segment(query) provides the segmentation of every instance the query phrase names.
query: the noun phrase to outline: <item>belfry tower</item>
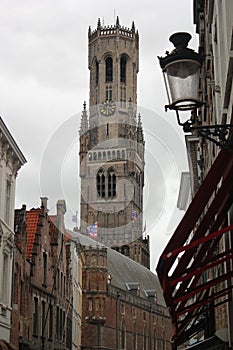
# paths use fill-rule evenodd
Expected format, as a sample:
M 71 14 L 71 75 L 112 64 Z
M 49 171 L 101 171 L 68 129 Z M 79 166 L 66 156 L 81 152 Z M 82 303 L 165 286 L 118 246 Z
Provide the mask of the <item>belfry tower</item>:
M 149 268 L 150 264 L 149 243 L 149 238 L 143 238 L 143 197 L 144 175 L 144 140 L 141 116 L 137 114 L 137 82 L 139 45 L 139 37 L 133 21 L 131 29 L 121 26 L 117 17 L 116 24 L 112 26 L 102 26 L 98 19 L 97 29 L 93 31 L 89 28 L 88 36 L 89 42 L 89 54 L 88 59 L 90 74 L 89 112 L 88 113 L 85 102 L 81 119 L 80 134 L 80 166 L 81 188 L 81 233 L 92 236 L 99 241 L 109 246 L 145 266 Z

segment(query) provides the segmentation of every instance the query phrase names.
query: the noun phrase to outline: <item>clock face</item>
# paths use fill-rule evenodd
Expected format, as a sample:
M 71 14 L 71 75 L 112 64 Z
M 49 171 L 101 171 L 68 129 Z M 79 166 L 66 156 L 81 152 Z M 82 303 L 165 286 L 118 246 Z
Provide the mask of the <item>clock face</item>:
M 100 104 L 100 113 L 104 116 L 109 116 L 114 114 L 116 109 L 116 107 L 115 103 L 111 100 L 108 100 L 104 101 L 104 102 Z

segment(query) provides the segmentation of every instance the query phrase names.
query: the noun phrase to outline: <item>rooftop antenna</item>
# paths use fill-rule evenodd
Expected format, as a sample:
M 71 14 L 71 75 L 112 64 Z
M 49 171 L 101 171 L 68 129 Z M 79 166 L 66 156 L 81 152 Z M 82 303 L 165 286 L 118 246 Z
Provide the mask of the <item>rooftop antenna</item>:
M 103 28 L 104 26 L 104 16 L 103 18 Z
M 114 19 L 113 23 L 115 24 L 116 11 L 114 7 Z

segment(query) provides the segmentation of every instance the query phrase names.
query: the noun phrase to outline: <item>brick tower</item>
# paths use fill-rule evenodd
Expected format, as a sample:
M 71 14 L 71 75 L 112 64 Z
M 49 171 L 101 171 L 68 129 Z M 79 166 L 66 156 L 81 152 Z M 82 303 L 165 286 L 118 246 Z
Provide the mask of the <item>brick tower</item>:
M 112 26 L 102 26 L 98 19 L 97 29 L 93 31 L 89 28 L 88 36 L 89 40 L 89 59 L 90 81 L 89 112 L 87 111 L 85 102 L 82 114 L 80 132 L 80 154 L 81 200 L 81 233 L 91 236 L 145 266 L 149 268 L 150 264 L 149 243 L 149 238 L 143 238 L 143 197 L 144 175 L 144 139 L 141 118 L 137 113 L 137 82 L 139 46 L 139 38 L 133 21 L 131 29 L 121 26 L 117 16 L 116 25 Z

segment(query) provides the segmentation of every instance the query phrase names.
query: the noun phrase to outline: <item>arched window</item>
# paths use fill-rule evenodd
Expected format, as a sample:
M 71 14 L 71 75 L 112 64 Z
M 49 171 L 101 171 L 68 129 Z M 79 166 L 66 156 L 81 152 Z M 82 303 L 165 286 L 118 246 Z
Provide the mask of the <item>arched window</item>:
M 116 197 L 116 176 L 114 171 L 111 167 L 108 172 L 108 197 L 111 198 Z
M 99 83 L 99 64 L 97 60 L 95 62 L 95 80 L 97 86 Z
M 111 57 L 109 57 L 111 56 L 107 57 L 105 61 L 106 67 L 106 82 L 112 82 L 113 80 L 113 61 Z
M 105 176 L 103 170 L 99 170 L 96 177 L 96 183 L 98 196 L 100 196 L 102 198 L 106 197 L 105 196 Z
M 127 60 L 125 56 L 122 56 L 120 62 L 120 82 L 122 83 L 126 83 L 126 74 Z

